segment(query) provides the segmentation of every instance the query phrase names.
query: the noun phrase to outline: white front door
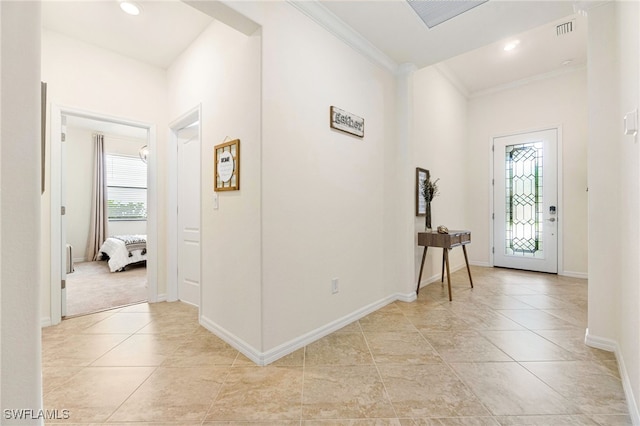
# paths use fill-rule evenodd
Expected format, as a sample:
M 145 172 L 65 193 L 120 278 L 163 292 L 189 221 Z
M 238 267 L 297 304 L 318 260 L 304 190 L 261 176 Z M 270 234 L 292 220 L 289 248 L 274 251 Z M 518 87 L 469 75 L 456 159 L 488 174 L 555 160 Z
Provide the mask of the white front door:
M 493 138 L 494 172 L 494 266 L 498 266 L 542 272 L 557 273 L 558 242 L 557 165 L 557 128 L 539 131 Z
M 177 192 L 178 210 L 177 216 L 178 228 L 178 296 L 179 300 L 198 306 L 200 302 L 200 249 L 201 245 L 200 202 L 201 180 L 200 163 L 200 142 L 199 121 L 177 131 L 178 153 L 178 168 L 177 172 L 178 178 Z

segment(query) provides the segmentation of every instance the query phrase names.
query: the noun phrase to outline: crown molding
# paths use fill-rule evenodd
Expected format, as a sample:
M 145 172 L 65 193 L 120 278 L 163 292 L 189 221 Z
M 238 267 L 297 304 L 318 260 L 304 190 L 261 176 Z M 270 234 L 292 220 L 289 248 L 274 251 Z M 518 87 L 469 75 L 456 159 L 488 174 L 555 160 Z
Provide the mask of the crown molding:
M 460 80 L 450 69 L 444 62 L 440 62 L 440 63 L 433 65 L 436 70 L 456 88 L 464 97 L 468 99 L 471 94 L 467 88 Z
M 470 93 L 469 99 L 472 99 L 485 96 L 490 95 L 507 90 L 513 89 L 524 86 L 534 82 L 555 78 L 567 74 L 586 69 L 586 64 L 583 63 L 572 66 L 568 66 L 560 69 L 545 73 L 536 75 L 508 83 Z
M 287 2 L 339 39 L 375 63 L 385 68 L 395 74 L 398 72 L 398 64 L 376 47 L 369 41 L 339 18 L 332 12 L 316 0 L 287 0 Z

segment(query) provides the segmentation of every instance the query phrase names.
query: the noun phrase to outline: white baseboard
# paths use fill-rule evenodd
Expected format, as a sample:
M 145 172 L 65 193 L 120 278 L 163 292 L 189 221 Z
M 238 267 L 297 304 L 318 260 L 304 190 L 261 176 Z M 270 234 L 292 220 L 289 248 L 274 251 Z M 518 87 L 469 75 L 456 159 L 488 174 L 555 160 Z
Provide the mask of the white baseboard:
M 85 258 L 73 258 L 73 262 L 76 263 L 82 263 L 87 262 L 87 259 Z
M 559 275 L 574 278 L 584 279 L 588 279 L 588 273 L 581 272 L 567 271 L 563 271 L 559 273 Z
M 41 328 L 48 327 L 52 325 L 52 322 L 50 317 L 44 317 L 42 318 L 41 319 Z
M 166 293 L 162 293 L 157 295 L 155 302 L 166 302 L 167 300 L 167 295 Z
M 326 336 L 379 309 L 397 300 L 405 302 L 410 302 L 416 300 L 416 294 L 413 292 L 408 294 L 397 293 L 363 307 L 345 316 L 267 351 L 262 352 L 218 325 L 209 319 L 203 316 L 200 317 L 200 324 L 235 348 L 257 364 L 262 366 L 267 365 L 321 338 Z
M 624 360 L 617 342 L 613 340 L 596 336 L 590 334 L 587 328 L 585 335 L 585 344 L 592 347 L 612 352 L 615 354 L 626 400 L 633 426 L 634 425 L 640 425 L 640 412 L 633 391 Z
M 489 262 L 471 261 L 468 263 L 472 266 L 487 267 L 491 267 L 494 266 L 489 263 Z
M 201 314 L 199 321 L 202 326 L 226 342 L 255 363 L 259 365 L 265 365 L 263 359 L 261 352 L 246 342 Z

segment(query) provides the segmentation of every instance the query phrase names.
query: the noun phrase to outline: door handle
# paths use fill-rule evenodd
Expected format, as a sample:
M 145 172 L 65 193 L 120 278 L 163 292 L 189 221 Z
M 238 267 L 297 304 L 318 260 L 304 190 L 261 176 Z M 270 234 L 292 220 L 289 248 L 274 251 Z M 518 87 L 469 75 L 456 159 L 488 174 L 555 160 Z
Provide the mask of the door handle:
M 553 217 L 548 219 L 550 222 L 554 222 L 557 220 Z

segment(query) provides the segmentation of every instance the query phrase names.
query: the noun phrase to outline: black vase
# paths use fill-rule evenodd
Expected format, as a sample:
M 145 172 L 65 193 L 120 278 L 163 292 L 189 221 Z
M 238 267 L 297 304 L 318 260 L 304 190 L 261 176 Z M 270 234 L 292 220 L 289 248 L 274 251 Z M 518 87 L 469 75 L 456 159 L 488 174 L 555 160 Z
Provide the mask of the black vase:
M 432 227 L 431 220 L 431 206 L 430 201 L 426 201 L 425 218 L 425 230 L 427 231 L 431 231 Z

